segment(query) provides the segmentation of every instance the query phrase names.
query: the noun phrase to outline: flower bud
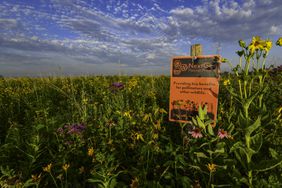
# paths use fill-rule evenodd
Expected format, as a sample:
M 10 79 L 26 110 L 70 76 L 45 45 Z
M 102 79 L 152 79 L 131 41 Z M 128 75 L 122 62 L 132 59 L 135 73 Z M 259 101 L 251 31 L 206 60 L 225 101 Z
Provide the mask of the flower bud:
M 228 62 L 228 59 L 224 58 L 221 58 L 221 63 L 225 63 Z
M 243 40 L 239 40 L 239 46 L 243 48 L 246 48 L 246 44 Z
M 244 54 L 244 50 L 240 50 L 242 51 L 238 51 L 236 52 L 238 56 L 242 57 Z
M 277 40 L 276 45 L 278 46 L 282 46 L 282 37 L 281 37 Z

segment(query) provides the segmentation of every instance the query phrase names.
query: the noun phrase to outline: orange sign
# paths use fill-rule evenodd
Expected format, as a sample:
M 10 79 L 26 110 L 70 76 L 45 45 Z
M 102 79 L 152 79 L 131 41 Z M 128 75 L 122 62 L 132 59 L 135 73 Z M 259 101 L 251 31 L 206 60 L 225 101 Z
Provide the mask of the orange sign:
M 202 107 L 207 106 L 208 116 L 215 121 L 217 114 L 217 106 L 219 87 L 218 79 L 219 77 L 219 61 L 220 57 L 217 55 L 212 55 L 208 56 L 199 56 L 195 57 L 187 56 L 173 57 L 171 65 L 170 93 L 170 101 L 169 120 L 172 121 L 187 122 L 191 121 L 192 117 L 198 116 L 198 109 L 201 104 Z

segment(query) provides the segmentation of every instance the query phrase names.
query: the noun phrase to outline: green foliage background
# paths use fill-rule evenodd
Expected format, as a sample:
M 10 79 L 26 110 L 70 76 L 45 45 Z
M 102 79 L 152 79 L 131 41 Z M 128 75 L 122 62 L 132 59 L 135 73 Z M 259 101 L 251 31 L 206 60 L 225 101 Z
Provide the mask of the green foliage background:
M 219 105 L 216 127 L 212 127 L 212 122 L 208 117 L 206 107 L 199 107 L 197 116 L 192 118 L 192 123 L 173 123 L 168 121 L 169 93 L 169 76 L 120 76 L 25 78 L 0 78 L 0 187 L 102 187 L 106 188 L 119 187 L 269 187 L 282 187 L 282 91 L 282 72 L 266 69 L 266 58 L 272 46 L 272 41 L 254 37 L 248 46 L 243 40 L 238 41 L 241 48 L 237 53 L 240 57 L 239 65 L 232 68 L 232 73 L 225 74 L 220 80 Z M 282 46 L 282 37 L 275 43 Z

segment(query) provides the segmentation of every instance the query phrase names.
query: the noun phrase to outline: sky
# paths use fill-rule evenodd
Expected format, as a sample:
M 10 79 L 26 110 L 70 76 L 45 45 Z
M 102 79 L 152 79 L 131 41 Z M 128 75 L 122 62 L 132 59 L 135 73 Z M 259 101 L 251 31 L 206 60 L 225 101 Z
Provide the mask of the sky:
M 237 40 L 242 39 L 249 43 L 252 37 L 257 35 L 275 41 L 282 36 L 282 5 L 281 0 L 0 0 L 0 75 L 7 76 L 46 76 L 69 75 L 105 75 L 120 74 L 124 75 L 141 74 L 169 74 L 171 58 L 177 56 L 190 55 L 190 45 L 199 43 L 203 45 L 203 55 L 219 54 L 223 57 L 229 59 L 234 66 L 240 61 L 235 52 L 240 49 Z M 268 57 L 267 64 L 282 65 L 282 49 L 274 45 Z M 221 65 L 222 70 L 229 70 L 228 65 Z

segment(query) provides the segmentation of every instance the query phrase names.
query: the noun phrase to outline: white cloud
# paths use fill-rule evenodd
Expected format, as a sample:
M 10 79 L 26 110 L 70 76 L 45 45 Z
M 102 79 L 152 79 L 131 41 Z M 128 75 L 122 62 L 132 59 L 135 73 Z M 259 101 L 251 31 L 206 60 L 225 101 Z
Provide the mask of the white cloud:
M 193 10 L 189 8 L 181 7 L 170 10 L 171 15 L 168 17 L 167 25 L 161 27 L 167 35 L 171 37 L 174 36 L 178 38 L 184 37 L 192 39 L 196 37 L 200 37 L 214 41 L 233 41 L 242 38 L 249 38 L 254 35 L 263 35 L 274 34 L 272 27 L 272 32 L 268 32 L 272 25 L 282 26 L 280 19 L 282 16 L 282 5 L 279 0 L 271 1 L 267 1 L 261 0 L 261 2 L 256 3 L 255 1 L 251 0 L 244 1 L 241 5 L 237 2 L 233 0 L 229 1 L 219 0 L 212 0 L 210 1 L 203 1 L 203 4 L 198 6 Z
M 180 8 L 173 9 L 169 12 L 172 14 L 179 16 L 192 16 L 194 12 L 193 9 L 189 8 L 180 7 Z
M 17 20 L 15 19 L 1 19 L 0 17 L 0 29 L 3 30 L 8 30 L 12 29 L 17 28 L 19 24 Z
M 84 70 L 81 66 L 97 69 L 97 64 L 106 69 L 108 64 L 116 68 L 122 67 L 126 70 L 144 70 L 149 67 L 156 69 L 164 66 L 169 67 L 170 57 L 183 54 L 183 49 L 187 49 L 192 40 L 219 42 L 231 42 L 235 40 L 249 38 L 253 35 L 264 35 L 268 36 L 282 34 L 281 12 L 282 6 L 280 0 L 248 0 L 241 2 L 233 0 L 203 0 L 195 6 L 183 1 L 172 1 L 183 5 L 169 9 L 163 5 L 163 1 L 151 1 L 146 4 L 140 4 L 129 1 L 123 2 L 113 0 L 107 1 L 97 0 L 87 3 L 81 0 L 53 0 L 47 5 L 44 0 L 36 7 L 23 3 L 0 2 L 0 49 L 0 64 L 6 60 L 10 62 L 9 70 L 21 60 L 30 67 L 33 62 L 36 66 L 41 63 L 52 66 L 52 62 L 57 61 L 73 73 L 76 68 L 80 71 Z M 66 62 L 70 62 L 69 67 Z

